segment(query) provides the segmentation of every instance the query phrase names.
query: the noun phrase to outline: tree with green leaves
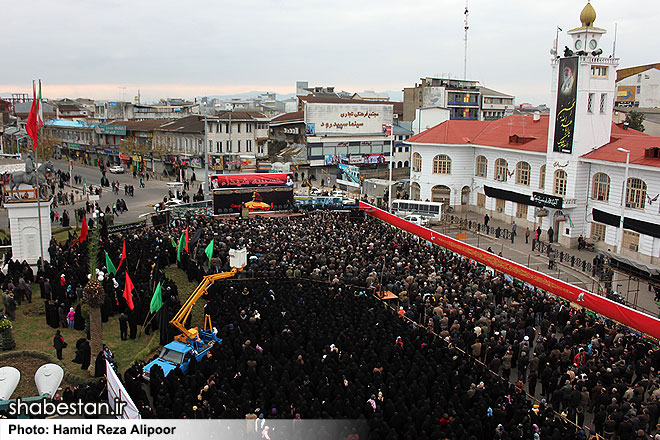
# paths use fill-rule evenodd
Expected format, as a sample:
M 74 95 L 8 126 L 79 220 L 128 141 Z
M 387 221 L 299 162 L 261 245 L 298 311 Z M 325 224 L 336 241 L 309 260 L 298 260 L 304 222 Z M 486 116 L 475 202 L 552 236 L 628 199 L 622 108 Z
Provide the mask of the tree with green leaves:
M 642 132 L 646 131 L 645 130 L 643 123 L 645 116 L 642 112 L 633 111 L 628 112 L 625 119 L 624 124 L 628 124 L 629 128 Z

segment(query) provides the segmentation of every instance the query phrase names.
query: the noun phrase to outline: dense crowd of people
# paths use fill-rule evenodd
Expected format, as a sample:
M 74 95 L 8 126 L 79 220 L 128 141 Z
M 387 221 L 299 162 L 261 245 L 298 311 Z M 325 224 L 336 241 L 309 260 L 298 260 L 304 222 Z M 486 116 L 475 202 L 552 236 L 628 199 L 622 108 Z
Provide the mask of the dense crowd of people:
M 658 351 L 646 340 L 586 311 L 573 309 L 560 300 L 374 220 L 357 222 L 346 214 L 314 213 L 298 218 L 253 218 L 246 222 L 197 217 L 176 221 L 171 229 L 111 236 L 108 243 L 116 254 L 123 240 L 140 255 L 133 256 L 137 273 L 142 273 L 140 320 L 145 314 L 151 291 L 161 269 L 176 260 L 176 240 L 187 225 L 191 238 L 190 255 L 184 253 L 179 264 L 191 281 L 199 281 L 205 273 L 229 270 L 228 249 L 246 247 L 251 260 L 240 276 L 264 281 L 232 281 L 212 289 L 206 309 L 226 341 L 188 375 L 151 376 L 150 392 L 175 405 L 150 405 L 136 386 L 131 393 L 148 415 L 159 417 L 243 417 L 247 414 L 269 417 L 365 417 L 375 422 L 371 427 L 387 437 L 512 438 L 587 438 L 590 431 L 582 429 L 586 418 L 595 432 L 624 439 L 656 431 L 660 385 L 655 373 L 660 362 Z M 387 310 L 371 294 L 382 291 L 393 292 L 401 307 L 397 314 Z M 163 328 L 179 307 L 176 295 L 166 295 L 163 317 L 154 325 Z M 126 371 L 127 384 L 140 380 L 140 364 Z M 280 380 L 284 376 L 293 383 L 303 381 L 296 395 Z M 216 250 L 210 262 L 203 250 L 213 238 Z M 162 339 L 167 342 L 173 333 L 170 329 Z M 312 375 L 299 365 L 310 364 Z M 323 367 L 330 356 L 333 368 Z M 259 382 L 244 380 L 248 374 Z M 350 393 L 341 387 L 347 381 Z
M 246 248 L 250 260 L 238 277 L 214 284 L 199 305 L 210 316 L 222 340 L 201 363 L 193 361 L 186 375 L 177 370 L 165 377 L 158 368 L 153 369 L 148 387 L 143 387 L 142 362 L 129 367 L 123 378 L 143 417 L 291 419 L 340 418 L 367 420 L 373 438 L 413 438 L 520 439 L 524 438 L 587 439 L 591 430 L 607 438 L 627 439 L 646 438 L 656 432 L 660 411 L 659 351 L 650 341 L 601 317 L 573 308 L 559 299 L 373 219 L 355 218 L 347 213 L 311 212 L 301 216 L 220 220 L 203 216 L 189 216 L 158 228 L 110 234 L 102 226 L 97 266 L 106 272 L 103 283 L 106 300 L 101 310 L 103 320 L 118 315 L 123 338 L 135 338 L 141 324 L 149 322 L 144 331 L 160 330 L 161 345 L 171 341 L 178 331 L 168 323 L 181 306 L 176 284 L 165 277 L 163 269 L 176 262 L 192 282 L 199 282 L 205 274 L 230 270 L 229 249 Z M 53 327 L 86 328 L 80 312 L 81 291 L 87 281 L 87 246 L 72 239 L 66 243 L 51 242 L 48 251 L 52 260 L 34 275 L 26 263 L 12 262 L 0 281 L 8 298 L 26 300 L 30 282 L 38 282 L 46 304 L 46 322 Z M 150 320 L 149 305 L 154 287 L 162 281 L 163 308 Z M 115 259 L 126 245 L 127 253 L 116 275 L 107 274 L 105 251 Z M 76 357 L 89 366 L 89 347 L 84 337 L 76 343 Z M 134 285 L 132 311 L 123 297 L 126 270 Z M 177 259 L 178 239 L 188 227 L 188 250 Z M 211 259 L 204 250 L 213 239 Z M 378 298 L 387 290 L 395 299 Z

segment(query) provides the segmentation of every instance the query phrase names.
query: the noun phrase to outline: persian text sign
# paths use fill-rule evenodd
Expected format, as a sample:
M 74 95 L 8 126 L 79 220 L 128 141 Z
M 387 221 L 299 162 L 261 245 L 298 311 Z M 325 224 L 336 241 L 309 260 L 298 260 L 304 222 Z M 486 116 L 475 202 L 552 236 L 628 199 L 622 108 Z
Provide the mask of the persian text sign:
M 306 124 L 314 124 L 317 134 L 378 134 L 383 135 L 383 125 L 392 124 L 393 118 L 393 104 L 382 103 L 376 104 L 339 104 L 317 103 L 306 103 Z

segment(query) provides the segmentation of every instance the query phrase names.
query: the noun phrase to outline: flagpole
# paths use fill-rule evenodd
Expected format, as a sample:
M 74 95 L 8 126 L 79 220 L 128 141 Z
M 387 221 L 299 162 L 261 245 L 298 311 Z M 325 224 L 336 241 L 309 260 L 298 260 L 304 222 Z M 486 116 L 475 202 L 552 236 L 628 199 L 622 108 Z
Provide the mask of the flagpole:
M 41 197 L 40 192 L 39 181 L 37 153 L 37 149 L 36 147 L 38 142 L 33 141 L 33 145 L 35 162 L 34 169 L 35 167 L 36 189 L 37 202 L 39 225 L 39 236 L 40 246 L 41 268 L 43 268 L 44 259 L 43 244 L 43 237 L 41 209 L 40 199 Z M 33 96 L 36 101 L 35 87 L 34 80 L 33 82 Z M 38 138 L 38 131 L 39 127 L 38 120 L 38 114 L 37 117 L 37 140 Z M 41 83 L 39 79 L 39 84 L 41 89 Z M 39 264 L 38 267 L 39 270 Z

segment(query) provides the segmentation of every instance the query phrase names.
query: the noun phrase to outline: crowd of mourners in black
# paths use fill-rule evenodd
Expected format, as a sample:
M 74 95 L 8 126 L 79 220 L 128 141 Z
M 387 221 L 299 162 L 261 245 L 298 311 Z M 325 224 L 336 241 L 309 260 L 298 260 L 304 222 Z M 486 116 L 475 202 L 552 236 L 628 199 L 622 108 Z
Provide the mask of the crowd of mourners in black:
M 294 217 L 221 220 L 200 216 L 174 221 L 174 226 L 107 235 L 102 227 L 99 267 L 105 266 L 104 250 L 116 259 L 126 241 L 127 257 L 117 276 L 108 276 L 102 281 L 107 299 L 101 311 L 104 319 L 118 313 L 132 339 L 147 316 L 154 284 L 163 280 L 163 307 L 145 331 L 160 329 L 161 344 L 171 341 L 177 331 L 167 323 L 180 307 L 176 284 L 163 275 L 163 269 L 176 261 L 178 238 L 188 225 L 190 255 L 184 252 L 179 265 L 195 283 L 206 274 L 230 270 L 228 249 L 246 247 L 250 262 L 236 278 L 216 282 L 197 306 L 205 308 L 223 341 L 200 363 L 193 362 L 187 375 L 177 369 L 165 378 L 159 368 L 152 369 L 149 386 L 143 386 L 142 362 L 129 367 L 124 376 L 126 386 L 144 418 L 246 418 L 267 423 L 268 419 L 363 418 L 368 422 L 372 438 L 536 439 L 589 439 L 589 429 L 582 429 L 586 418 L 594 431 L 608 438 L 628 439 L 647 438 L 656 431 L 659 416 L 660 382 L 657 376 L 660 353 L 649 341 L 586 311 L 573 309 L 555 297 L 514 282 L 475 263 L 373 219 L 354 219 L 343 213 L 317 212 Z M 50 245 L 52 265 L 46 265 L 42 295 L 67 307 L 75 303 L 86 280 L 84 246 Z M 129 311 L 122 296 L 126 268 L 134 284 L 134 309 Z M 400 309 L 393 310 L 394 301 L 376 298 L 382 289 L 395 293 Z M 4 286 L 22 273 L 16 263 L 4 280 Z M 210 263 L 203 250 L 213 238 L 215 253 Z

